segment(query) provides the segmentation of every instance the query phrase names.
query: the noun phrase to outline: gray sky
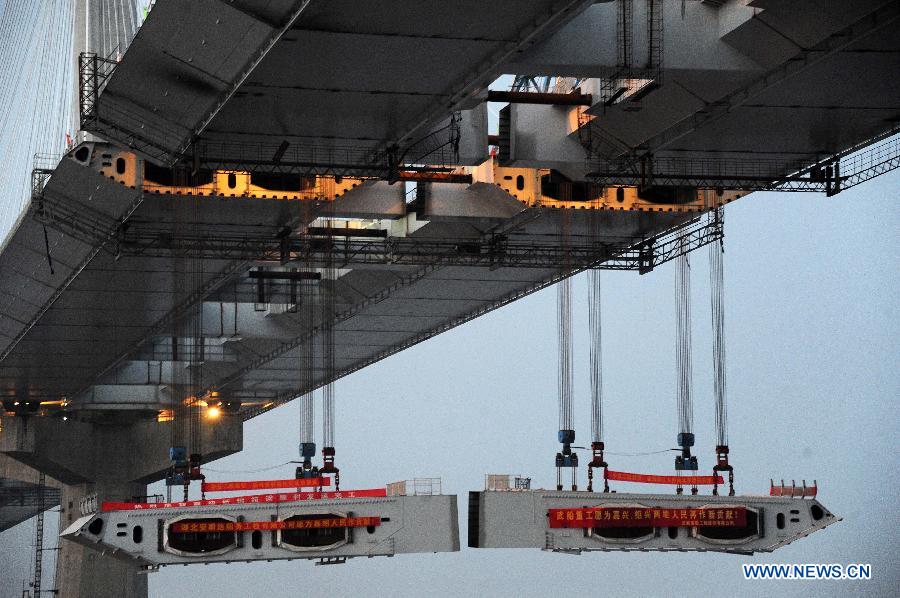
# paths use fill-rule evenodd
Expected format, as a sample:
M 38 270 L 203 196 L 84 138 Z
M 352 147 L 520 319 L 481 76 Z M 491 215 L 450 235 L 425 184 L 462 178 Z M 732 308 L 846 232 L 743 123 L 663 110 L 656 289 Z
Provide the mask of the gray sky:
M 187 587 L 194 598 L 267 595 L 404 596 L 549 595 L 563 582 L 571 595 L 679 596 L 717 593 L 728 595 L 889 595 L 900 585 L 897 501 L 900 485 L 897 469 L 898 391 L 897 243 L 899 173 L 892 173 L 831 198 L 816 194 L 756 193 L 726 207 L 726 315 L 731 448 L 739 493 L 766 493 L 769 477 L 818 479 L 822 503 L 845 520 L 769 555 L 591 553 L 576 557 L 529 550 L 463 550 L 459 553 L 352 560 L 341 566 L 317 567 L 305 561 L 168 568 L 150 576 L 151 596 L 183 595 Z M 554 482 L 552 458 L 557 448 L 555 292 L 549 288 L 342 379 L 337 385 L 337 449 L 344 487 L 361 489 L 416 476 L 442 476 L 445 492 L 460 495 L 461 536 L 464 547 L 467 491 L 482 488 L 484 473 L 526 473 L 546 488 Z M 674 274 L 671 263 L 648 275 L 604 273 L 604 350 L 607 446 L 611 452 L 638 452 L 670 448 L 675 435 Z M 693 253 L 695 421 L 701 467 L 712 465 L 714 438 L 706 251 Z M 298 407 L 297 401 L 247 423 L 244 452 L 212 464 L 218 470 L 251 470 L 296 458 Z M 742 580 L 740 565 L 745 562 L 873 564 L 873 582 L 751 582 Z M 576 278 L 576 424 L 579 440 L 587 440 L 589 420 L 586 290 L 584 276 Z M 28 570 L 32 525 L 27 523 L 0 535 L 0 596 L 18 596 L 19 580 L 8 586 L 9 574 Z M 665 474 L 673 468 L 670 454 L 636 458 L 610 457 L 613 468 Z M 285 469 L 241 477 L 249 479 L 291 473 Z

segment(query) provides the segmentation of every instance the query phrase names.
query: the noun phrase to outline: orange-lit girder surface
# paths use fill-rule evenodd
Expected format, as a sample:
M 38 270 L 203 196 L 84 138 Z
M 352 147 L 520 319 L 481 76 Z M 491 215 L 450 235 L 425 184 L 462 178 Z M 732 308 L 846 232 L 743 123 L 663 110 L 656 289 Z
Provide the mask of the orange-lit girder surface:
M 478 183 L 496 186 L 528 207 L 654 211 L 702 212 L 724 205 L 744 195 L 746 191 L 739 189 L 696 189 L 684 187 L 655 190 L 642 190 L 635 186 L 604 186 L 584 181 L 573 181 L 548 168 L 522 168 L 502 166 L 493 158 L 477 166 L 457 168 L 451 171 L 402 171 L 398 173 L 398 180 L 418 183 L 426 188 L 437 185 L 436 193 L 443 189 L 462 189 Z M 82 146 L 75 155 L 90 156 L 91 165 L 103 175 L 127 187 L 150 194 L 181 196 L 228 197 L 316 201 L 331 201 L 361 188 L 377 185 L 378 179 L 369 178 L 314 175 L 254 173 L 243 171 L 210 171 L 194 176 L 182 170 L 183 181 L 179 185 L 177 171 L 154 166 L 133 153 L 105 145 L 92 147 Z M 384 186 L 408 202 L 416 196 L 399 185 Z

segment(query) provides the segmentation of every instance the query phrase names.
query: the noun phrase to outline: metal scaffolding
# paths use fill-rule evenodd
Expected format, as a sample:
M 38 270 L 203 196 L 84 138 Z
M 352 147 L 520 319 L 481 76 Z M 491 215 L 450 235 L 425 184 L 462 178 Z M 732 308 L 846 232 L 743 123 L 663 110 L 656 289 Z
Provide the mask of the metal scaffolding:
M 649 156 L 611 160 L 593 160 L 588 178 L 601 185 L 624 185 L 645 188 L 657 185 L 685 186 L 706 189 L 730 189 L 813 192 L 823 192 L 830 196 L 897 168 L 900 164 L 900 129 L 893 128 L 882 135 L 810 164 L 808 160 L 790 162 L 774 159 L 730 159 L 714 157 L 675 158 L 671 157 L 656 158 Z
M 222 231 L 211 234 L 207 231 L 183 230 L 176 234 L 170 228 L 151 221 L 112 219 L 78 202 L 51 201 L 38 195 L 36 215 L 44 225 L 119 257 L 128 256 L 161 257 L 179 256 L 192 258 L 269 261 L 284 264 L 297 260 L 311 267 L 320 267 L 333 257 L 339 267 L 366 264 L 428 265 L 436 264 L 487 267 L 556 268 L 568 266 L 647 272 L 677 256 L 682 243 L 690 251 L 722 237 L 721 212 L 715 211 L 688 221 L 652 237 L 632 237 L 593 235 L 586 237 L 571 236 L 569 243 L 564 244 L 553 238 L 540 241 L 522 241 L 510 234 L 496 234 L 484 239 L 461 238 L 389 237 L 381 230 L 361 230 L 330 235 L 313 228 L 301 234 L 283 234 L 279 236 L 262 236 L 252 231 Z

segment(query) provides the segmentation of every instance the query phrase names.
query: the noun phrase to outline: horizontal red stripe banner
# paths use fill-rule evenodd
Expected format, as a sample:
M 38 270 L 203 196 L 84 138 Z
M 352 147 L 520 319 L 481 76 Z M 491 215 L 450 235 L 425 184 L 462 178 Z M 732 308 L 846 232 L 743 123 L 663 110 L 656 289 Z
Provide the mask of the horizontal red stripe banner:
M 724 484 L 722 476 L 684 476 L 639 474 L 606 470 L 606 479 L 613 481 L 632 482 L 654 484 L 689 485 L 705 485 Z
M 203 523 L 186 521 L 174 523 L 170 527 L 171 533 L 206 533 L 285 530 L 380 526 L 381 521 L 380 517 L 351 517 L 347 518 L 323 518 L 282 521 L 256 521 Z
M 150 510 L 180 508 L 252 504 L 268 504 L 311 500 L 357 498 L 385 497 L 387 493 L 385 488 L 341 491 L 317 492 L 275 493 L 179 502 L 138 503 L 120 502 L 102 502 L 100 511 L 141 510 Z
M 203 482 L 201 486 L 202 492 L 244 491 L 251 490 L 298 488 L 327 487 L 331 485 L 331 478 L 302 478 L 300 479 L 266 480 L 252 481 L 210 482 Z
M 728 506 L 725 507 L 676 509 L 671 508 L 621 507 L 576 508 L 566 509 L 549 509 L 549 528 L 590 528 L 625 527 L 746 527 L 746 507 Z

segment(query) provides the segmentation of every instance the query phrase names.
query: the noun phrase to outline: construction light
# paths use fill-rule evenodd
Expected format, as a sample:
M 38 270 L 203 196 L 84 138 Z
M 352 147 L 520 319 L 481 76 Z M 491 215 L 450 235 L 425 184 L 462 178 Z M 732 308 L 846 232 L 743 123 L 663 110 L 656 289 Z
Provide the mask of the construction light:
M 207 409 L 206 413 L 208 418 L 212 420 L 218 419 L 221 414 L 221 409 L 217 406 L 212 406 Z

